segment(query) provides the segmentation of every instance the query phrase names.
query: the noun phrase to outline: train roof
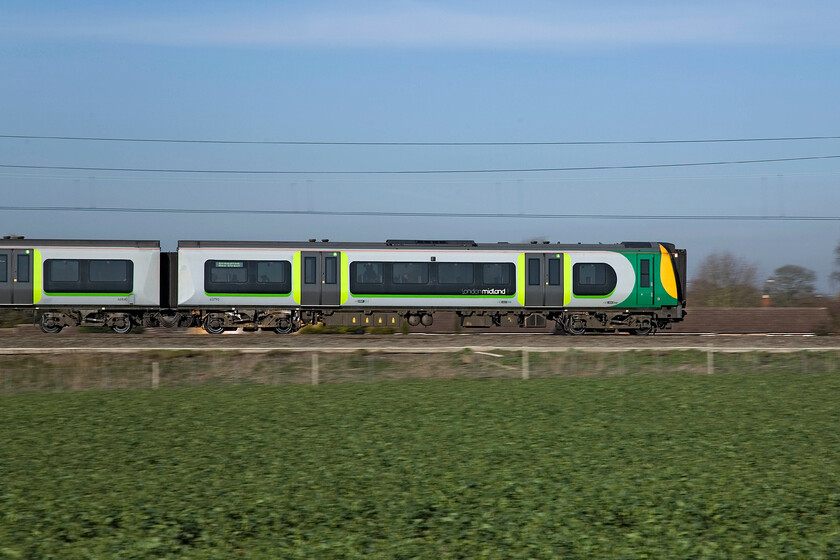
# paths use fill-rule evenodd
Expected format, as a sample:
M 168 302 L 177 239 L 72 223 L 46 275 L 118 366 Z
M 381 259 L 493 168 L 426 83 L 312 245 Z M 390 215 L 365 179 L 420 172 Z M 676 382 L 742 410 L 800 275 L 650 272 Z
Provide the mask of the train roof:
M 368 250 L 454 250 L 546 252 L 579 251 L 604 251 L 643 252 L 658 251 L 660 243 L 670 251 L 674 251 L 674 244 L 665 242 L 626 242 L 607 244 L 600 243 L 594 244 L 549 242 L 511 243 L 506 242 L 490 243 L 480 243 L 470 240 L 388 240 L 384 242 L 348 242 L 344 243 L 331 241 L 311 239 L 307 241 L 294 242 L 290 241 L 215 241 L 185 240 L 178 243 L 178 249 L 202 248 L 231 249 L 282 249 L 327 250 L 353 249 Z
M 99 248 L 103 247 L 124 248 L 145 248 L 160 249 L 160 241 L 154 240 L 105 240 L 83 239 L 31 239 L 23 237 L 13 236 L 4 236 L 0 241 L 0 247 L 14 248 L 53 247 L 94 247 Z

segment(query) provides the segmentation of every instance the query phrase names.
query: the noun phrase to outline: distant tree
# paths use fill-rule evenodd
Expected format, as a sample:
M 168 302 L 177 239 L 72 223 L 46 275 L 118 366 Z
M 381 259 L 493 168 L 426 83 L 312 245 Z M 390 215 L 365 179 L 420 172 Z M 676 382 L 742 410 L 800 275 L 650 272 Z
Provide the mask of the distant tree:
M 835 285 L 840 285 L 840 244 L 838 244 L 834 251 L 835 255 L 835 266 L 839 269 L 833 272 L 830 276 L 831 282 Z M 840 294 L 837 295 L 840 296 Z
M 756 280 L 756 266 L 728 252 L 710 255 L 702 261 L 695 278 L 690 284 L 687 303 L 691 306 L 710 307 L 745 307 L 756 306 L 760 304 L 761 296 Z
M 773 306 L 785 307 L 814 304 L 815 288 L 816 274 L 812 271 L 797 265 L 787 265 L 776 269 L 767 284 L 771 302 Z

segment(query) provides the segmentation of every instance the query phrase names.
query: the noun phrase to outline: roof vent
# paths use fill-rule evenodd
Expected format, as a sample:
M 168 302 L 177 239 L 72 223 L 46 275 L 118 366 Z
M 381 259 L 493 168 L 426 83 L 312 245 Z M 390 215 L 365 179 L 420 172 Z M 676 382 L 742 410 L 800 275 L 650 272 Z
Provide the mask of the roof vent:
M 386 240 L 386 246 L 408 246 L 412 245 L 427 246 L 431 245 L 438 246 L 457 246 L 464 247 L 477 245 L 474 240 L 416 240 L 394 239 Z

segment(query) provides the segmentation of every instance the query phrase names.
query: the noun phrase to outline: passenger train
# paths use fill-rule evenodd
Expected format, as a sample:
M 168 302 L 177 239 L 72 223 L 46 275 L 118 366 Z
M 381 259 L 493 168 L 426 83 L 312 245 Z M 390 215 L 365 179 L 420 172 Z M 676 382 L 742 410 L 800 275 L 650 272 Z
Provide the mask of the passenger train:
M 287 242 L 179 241 L 177 252 L 161 252 L 159 241 L 75 240 L 33 240 L 9 236 L 0 240 L 0 307 L 37 309 L 42 331 L 55 334 L 67 326 L 102 325 L 124 334 L 136 326 L 201 326 L 210 334 L 241 328 L 289 333 L 306 324 L 370 326 L 432 325 L 437 311 L 455 311 L 462 327 L 544 327 L 553 320 L 558 330 L 572 335 L 593 331 L 615 331 L 646 334 L 665 329 L 685 316 L 686 251 L 666 242 L 625 242 L 616 244 L 504 243 L 478 243 L 468 240 L 390 240 L 383 243 L 340 243 L 327 241 Z

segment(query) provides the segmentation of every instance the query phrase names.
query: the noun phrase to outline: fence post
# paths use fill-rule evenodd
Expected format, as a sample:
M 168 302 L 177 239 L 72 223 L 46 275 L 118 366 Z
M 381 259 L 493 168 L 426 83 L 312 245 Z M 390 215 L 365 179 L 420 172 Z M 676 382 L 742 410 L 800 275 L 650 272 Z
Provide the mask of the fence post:
M 707 374 L 714 374 L 714 350 L 710 348 L 707 351 Z
M 319 361 L 317 352 L 312 354 L 311 377 L 311 385 L 319 385 Z
M 152 389 L 159 389 L 159 382 L 160 378 L 159 371 L 159 363 L 155 361 L 156 362 L 152 362 L 151 385 Z
M 525 380 L 529 379 L 530 375 L 529 368 L 529 350 L 522 350 L 522 379 Z

